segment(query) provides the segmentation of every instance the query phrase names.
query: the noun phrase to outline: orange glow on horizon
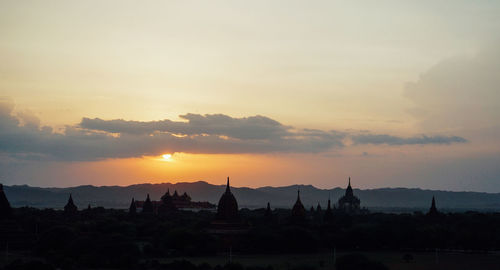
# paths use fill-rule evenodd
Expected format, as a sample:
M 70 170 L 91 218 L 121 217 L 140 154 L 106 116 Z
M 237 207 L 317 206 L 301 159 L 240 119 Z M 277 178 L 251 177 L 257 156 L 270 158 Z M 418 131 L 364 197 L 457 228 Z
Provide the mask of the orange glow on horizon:
M 304 162 L 303 155 L 285 157 L 277 155 L 233 154 L 198 154 L 176 153 L 174 154 L 164 154 L 160 156 L 150 156 L 122 159 L 108 159 L 99 161 L 64 164 L 64 168 L 58 171 L 58 178 L 71 179 L 71 182 L 57 183 L 56 186 L 72 186 L 84 184 L 105 185 L 126 185 L 142 183 L 162 183 L 167 182 L 171 183 L 184 182 L 205 181 L 211 184 L 225 184 L 226 177 L 230 175 L 232 185 L 238 187 L 282 186 L 297 183 L 304 184 L 312 180 L 311 177 L 317 178 L 319 174 L 326 173 L 325 169 L 331 171 L 328 167 L 321 168 L 320 163 L 314 163 Z M 79 177 L 70 177 L 75 175 Z
M 344 187 L 347 176 L 352 176 L 356 187 L 380 187 L 378 181 L 387 177 L 387 172 L 410 170 L 418 159 L 400 158 L 402 147 L 392 148 L 388 146 L 378 150 L 375 146 L 369 148 L 365 147 L 352 147 L 351 151 L 343 150 L 327 155 L 319 155 L 311 153 L 279 155 L 275 154 L 192 154 L 180 152 L 155 156 L 149 156 L 121 159 L 109 159 L 89 162 L 63 163 L 54 164 L 58 169 L 44 177 L 50 179 L 69 179 L 65 182 L 57 181 L 48 183 L 54 186 L 73 186 L 85 184 L 102 185 L 127 185 L 143 183 L 168 183 L 203 181 L 213 184 L 225 184 L 227 175 L 231 177 L 231 184 L 236 187 L 284 186 L 296 184 L 311 184 L 320 188 Z M 428 149 L 424 151 L 420 149 L 422 156 L 434 155 L 443 155 L 446 159 L 448 152 L 440 152 L 436 149 Z M 419 147 L 407 145 L 406 149 Z M 360 167 L 368 171 L 360 173 Z M 369 155 L 362 155 L 363 151 L 367 151 Z M 389 163 L 387 159 L 399 161 Z M 47 172 L 51 171 L 51 167 L 47 167 Z M 398 181 L 393 185 L 401 185 Z M 369 160 L 371 165 L 365 165 Z M 381 166 L 387 170 L 380 170 Z M 386 158 L 380 159 L 380 155 Z

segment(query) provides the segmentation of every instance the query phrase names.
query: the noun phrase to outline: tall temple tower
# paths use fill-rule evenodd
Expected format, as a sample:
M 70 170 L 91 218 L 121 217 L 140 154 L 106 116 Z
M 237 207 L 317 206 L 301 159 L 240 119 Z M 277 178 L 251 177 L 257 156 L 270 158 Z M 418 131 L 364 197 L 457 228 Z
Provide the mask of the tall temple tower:
M 150 196 L 151 195 L 147 194 L 147 197 L 143 205 L 142 209 L 142 213 L 146 213 L 150 214 L 154 213 L 154 208 L 150 198 Z
M 339 210 L 341 210 L 350 213 L 358 212 L 360 209 L 360 200 L 358 197 L 354 196 L 353 190 L 351 186 L 351 181 L 350 176 L 348 182 L 348 186 L 346 189 L 345 195 L 338 200 L 338 204 Z
M 429 216 L 435 216 L 439 215 L 439 213 L 436 207 L 435 197 L 434 196 L 432 197 L 431 206 L 428 213 Z
M 327 208 L 324 215 L 323 220 L 326 223 L 328 223 L 332 221 L 333 219 L 333 212 L 331 206 L 331 201 L 329 197 L 328 201 Z
M 215 218 L 212 222 L 209 230 L 211 233 L 221 235 L 225 240 L 228 245 L 231 246 L 235 236 L 244 233 L 248 231 L 247 225 L 241 223 L 241 222 L 238 210 L 238 204 L 236 199 L 234 195 L 232 194 L 230 186 L 229 177 L 228 177 L 225 191 L 219 200 L 217 207 L 217 212 Z
M 129 208 L 129 214 L 131 215 L 135 215 L 137 212 L 137 208 L 136 203 L 134 198 L 133 197 Z
M 227 177 L 227 182 L 226 189 L 220 199 L 218 203 L 217 208 L 216 220 L 223 221 L 238 221 L 239 219 L 238 208 L 238 204 L 234 196 L 231 191 L 230 186 L 229 177 Z
M 72 198 L 72 194 L 70 194 L 67 204 L 64 207 L 64 212 L 70 214 L 76 213 L 77 211 L 77 207 L 74 203 Z
M 298 190 L 297 193 L 297 199 L 292 209 L 292 219 L 295 220 L 303 220 L 305 217 L 306 211 L 301 201 L 300 196 L 300 190 Z

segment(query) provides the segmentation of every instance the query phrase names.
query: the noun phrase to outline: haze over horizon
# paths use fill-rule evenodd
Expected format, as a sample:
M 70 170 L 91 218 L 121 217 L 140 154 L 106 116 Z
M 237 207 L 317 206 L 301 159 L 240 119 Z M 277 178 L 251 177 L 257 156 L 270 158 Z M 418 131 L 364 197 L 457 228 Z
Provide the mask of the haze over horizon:
M 242 187 L 310 185 L 320 188 L 345 187 L 347 179 L 351 175 L 354 188 L 402 187 L 460 191 L 500 192 L 500 15 L 500 1 L 420 1 L 412 3 L 398 1 L 358 2 L 343 1 L 308 4 L 298 1 L 207 2 L 159 1 L 138 4 L 133 1 L 36 2 L 0 1 L 0 183 L 11 185 L 53 186 L 62 187 L 85 185 L 127 185 L 148 182 L 178 182 L 202 180 L 212 184 L 223 184 L 229 174 L 232 185 Z

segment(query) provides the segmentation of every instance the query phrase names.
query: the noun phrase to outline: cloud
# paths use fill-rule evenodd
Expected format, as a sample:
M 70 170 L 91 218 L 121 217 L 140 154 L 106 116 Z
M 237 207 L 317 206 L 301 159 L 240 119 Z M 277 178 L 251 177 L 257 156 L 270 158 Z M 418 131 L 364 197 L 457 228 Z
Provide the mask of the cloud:
M 167 132 L 175 134 L 193 135 L 202 134 L 227 136 L 232 138 L 245 140 L 252 139 L 273 139 L 295 135 L 290 132 L 291 127 L 285 126 L 278 122 L 269 118 L 262 116 L 256 116 L 240 118 L 234 118 L 221 114 L 202 115 L 196 114 L 187 114 L 185 115 L 179 115 L 181 119 L 187 120 L 187 122 L 179 122 L 168 120 L 144 122 L 134 121 L 128 121 L 120 119 L 107 121 L 97 118 L 93 119 L 83 118 L 80 124 L 81 128 L 117 133 L 140 134 L 150 134 L 153 132 Z
M 355 135 L 351 137 L 354 144 L 372 144 L 379 145 L 377 144 L 398 145 L 415 145 L 438 144 L 464 143 L 468 141 L 462 137 L 456 136 L 428 136 L 424 135 L 406 138 L 382 134 L 363 134 L 359 135 Z
M 260 116 L 241 118 L 234 118 L 224 115 L 205 115 L 189 114 L 181 116 L 186 122 L 168 120 L 145 122 L 118 120 L 108 120 L 84 118 L 79 125 L 67 126 L 62 134 L 54 133 L 50 127 L 41 127 L 32 115 L 12 116 L 13 104 L 2 99 L 0 103 L 0 151 L 16 158 L 31 158 L 75 161 L 82 160 L 95 160 L 107 158 L 119 158 L 136 157 L 178 152 L 197 153 L 210 153 L 214 154 L 227 153 L 320 152 L 344 146 L 342 140 L 346 134 L 341 132 L 313 130 L 297 130 L 266 117 Z M 21 125 L 28 119 L 29 125 Z
M 405 96 L 414 102 L 414 106 L 410 111 L 420 122 L 423 128 L 427 130 L 442 130 L 440 131 L 481 129 L 495 126 L 500 127 L 500 78 L 500 43 L 496 43 L 484 48 L 474 56 L 449 58 L 439 63 L 421 75 L 417 81 L 406 85 Z
M 108 120 L 83 118 L 78 125 L 66 126 L 62 133 L 54 133 L 51 127 L 40 126 L 40 121 L 34 114 L 25 112 L 13 115 L 14 102 L 7 99 L 0 99 L 0 153 L 17 159 L 35 160 L 89 161 L 110 158 L 124 158 L 148 156 L 179 152 L 207 154 L 268 153 L 316 153 L 325 152 L 344 147 L 343 140 L 351 136 L 357 144 L 376 144 L 385 143 L 393 145 L 410 144 L 446 144 L 466 141 L 459 137 L 427 137 L 403 138 L 387 135 L 353 135 L 347 132 L 341 132 L 333 130 L 299 129 L 282 124 L 265 116 L 256 116 L 236 118 L 221 114 L 188 114 L 179 116 L 185 121 L 162 120 L 158 121 L 144 121 Z

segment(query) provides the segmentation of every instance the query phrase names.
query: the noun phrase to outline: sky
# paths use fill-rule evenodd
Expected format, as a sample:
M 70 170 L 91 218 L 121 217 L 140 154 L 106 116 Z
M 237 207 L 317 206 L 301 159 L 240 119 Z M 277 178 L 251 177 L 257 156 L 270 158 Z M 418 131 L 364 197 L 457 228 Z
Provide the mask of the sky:
M 414 187 L 429 189 L 500 192 L 500 21 L 500 1 L 243 1 L 47 1 L 0 1 L 0 182 L 9 185 L 26 184 L 36 186 L 116 185 L 203 180 L 215 184 L 223 184 L 229 175 L 232 185 L 253 187 L 309 184 L 321 188 L 345 187 L 349 175 L 355 188 Z

